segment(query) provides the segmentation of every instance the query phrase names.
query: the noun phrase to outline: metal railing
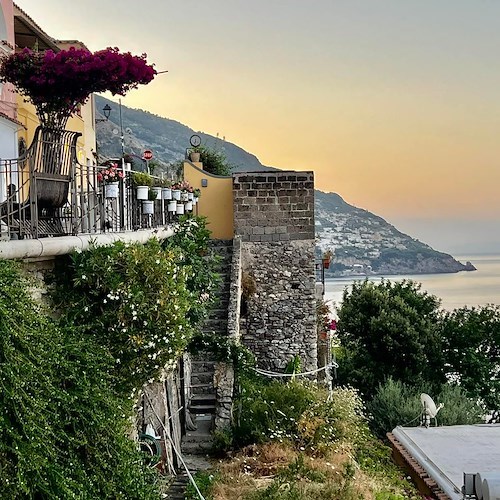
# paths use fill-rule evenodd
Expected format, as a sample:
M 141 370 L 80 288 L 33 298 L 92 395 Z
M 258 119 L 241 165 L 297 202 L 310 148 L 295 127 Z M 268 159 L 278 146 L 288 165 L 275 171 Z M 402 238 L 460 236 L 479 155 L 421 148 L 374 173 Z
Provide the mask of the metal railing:
M 132 231 L 144 228 L 162 227 L 172 222 L 182 213 L 192 210 L 192 200 L 179 200 L 175 207 L 166 188 L 152 203 L 147 204 L 137 198 L 136 190 L 132 183 L 132 173 L 123 165 L 119 165 L 124 177 L 112 188 L 98 180 L 98 173 L 106 167 L 79 164 L 76 155 L 76 143 L 79 133 L 49 130 L 38 128 L 32 144 L 23 157 L 11 160 L 0 160 L 0 237 L 4 240 L 112 232 Z

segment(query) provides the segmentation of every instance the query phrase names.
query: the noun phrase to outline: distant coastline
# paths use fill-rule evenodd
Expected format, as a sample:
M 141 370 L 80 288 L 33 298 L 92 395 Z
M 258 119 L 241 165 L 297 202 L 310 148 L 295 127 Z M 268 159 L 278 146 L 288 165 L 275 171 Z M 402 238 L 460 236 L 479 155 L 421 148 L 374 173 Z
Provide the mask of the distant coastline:
M 328 277 L 325 281 L 325 300 L 338 304 L 341 302 L 343 290 L 350 287 L 353 282 L 366 279 L 377 282 L 383 279 L 398 281 L 405 279 L 411 279 L 422 284 L 422 289 L 438 297 L 442 302 L 442 309 L 451 310 L 465 306 L 474 307 L 490 304 L 500 304 L 500 255 L 485 254 L 485 255 L 474 254 L 465 256 L 456 256 L 463 261 L 469 261 L 477 268 L 476 272 L 438 273 L 419 274 L 415 273 L 392 275 L 349 276 L 333 278 Z

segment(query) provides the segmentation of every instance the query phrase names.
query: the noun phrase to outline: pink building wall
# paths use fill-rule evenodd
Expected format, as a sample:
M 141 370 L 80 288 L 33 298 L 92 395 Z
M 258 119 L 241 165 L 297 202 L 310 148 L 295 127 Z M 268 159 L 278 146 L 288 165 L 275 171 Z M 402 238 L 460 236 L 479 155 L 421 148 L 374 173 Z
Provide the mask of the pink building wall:
M 0 6 L 1 10 L 0 15 L 0 54 L 7 54 L 14 51 L 15 44 L 14 25 L 13 4 L 13 0 L 0 0 Z M 16 96 L 14 92 L 14 87 L 10 84 L 3 84 L 0 93 L 0 112 L 12 119 L 16 119 Z

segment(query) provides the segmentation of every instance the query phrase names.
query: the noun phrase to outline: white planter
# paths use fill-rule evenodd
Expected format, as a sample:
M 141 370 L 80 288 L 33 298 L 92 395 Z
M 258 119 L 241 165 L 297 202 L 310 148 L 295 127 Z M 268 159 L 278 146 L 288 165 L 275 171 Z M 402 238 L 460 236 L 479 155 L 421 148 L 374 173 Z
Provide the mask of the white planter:
M 177 201 L 175 200 L 169 202 L 167 208 L 168 212 L 176 212 L 177 208 Z
M 142 203 L 142 208 L 143 214 L 153 214 L 154 212 L 154 201 L 148 200 L 144 200 Z
M 172 199 L 177 201 L 181 199 L 181 191 L 179 190 L 172 190 Z
M 137 199 L 140 200 L 146 200 L 148 199 L 148 195 L 149 187 L 147 186 L 137 186 Z
M 185 213 L 185 208 L 184 204 L 180 203 L 182 204 L 177 204 L 176 213 L 177 215 L 181 215 Z
M 194 204 L 197 204 L 199 201 L 199 197 L 195 196 L 193 200 Z
M 188 192 L 188 201 L 192 201 L 194 198 L 194 194 L 192 192 Z
M 162 198 L 162 188 L 160 187 L 153 187 L 152 189 L 156 194 L 156 200 L 161 200 Z
M 193 210 L 193 202 L 191 201 L 187 201 L 185 204 L 185 210 L 188 211 L 188 212 Z
M 105 198 L 114 199 L 118 198 L 119 194 L 119 183 L 118 182 L 114 182 L 110 183 L 104 184 Z
M 188 192 L 186 191 L 182 191 L 181 194 L 181 201 L 188 201 Z
M 162 191 L 162 198 L 165 200 L 171 200 L 172 198 L 172 192 L 171 188 L 163 188 Z

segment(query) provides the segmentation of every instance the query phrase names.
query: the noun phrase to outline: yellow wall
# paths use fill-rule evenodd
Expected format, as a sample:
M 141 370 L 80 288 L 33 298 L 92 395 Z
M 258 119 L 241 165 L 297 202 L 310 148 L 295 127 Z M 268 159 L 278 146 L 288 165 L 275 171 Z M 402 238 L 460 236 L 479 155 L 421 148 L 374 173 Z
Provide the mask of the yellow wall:
M 212 234 L 212 239 L 232 239 L 234 235 L 233 216 L 233 184 L 232 177 L 224 177 L 216 176 L 202 170 L 202 164 L 197 162 L 196 164 L 184 161 L 184 180 L 188 181 L 194 189 L 201 189 L 201 194 L 197 208 L 197 214 L 208 218 L 208 227 Z M 202 187 L 202 179 L 207 179 L 207 187 Z
M 79 163 L 86 164 L 88 159 L 92 159 L 91 149 L 95 150 L 95 135 L 93 123 L 86 124 L 84 118 L 90 119 L 93 114 L 92 108 L 94 100 L 91 99 L 82 107 L 81 116 L 72 116 L 68 121 L 66 129 L 82 133 L 77 142 L 78 157 Z M 26 127 L 19 131 L 18 138 L 24 138 L 28 147 L 30 146 L 34 136 L 35 131 L 39 123 L 34 106 L 30 103 L 25 101 L 24 96 L 18 95 L 17 100 L 18 109 L 17 119 Z

